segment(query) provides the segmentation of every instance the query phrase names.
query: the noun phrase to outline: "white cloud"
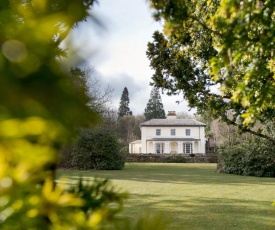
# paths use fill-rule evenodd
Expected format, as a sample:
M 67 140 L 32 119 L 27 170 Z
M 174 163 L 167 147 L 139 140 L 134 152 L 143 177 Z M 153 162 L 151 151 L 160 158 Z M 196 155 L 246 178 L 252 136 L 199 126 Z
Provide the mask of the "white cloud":
M 128 88 L 130 100 L 130 109 L 136 114 L 142 114 L 149 99 L 151 88 L 149 85 L 153 71 L 149 68 L 150 63 L 146 56 L 147 43 L 152 40 L 152 35 L 155 30 L 162 30 L 160 23 L 153 21 L 148 3 L 144 0 L 137 0 L 133 1 L 121 0 L 112 1 L 108 0 L 101 0 L 98 5 L 90 12 L 104 24 L 104 28 L 100 28 L 90 21 L 80 24 L 78 29 L 73 32 L 72 36 L 79 49 L 79 55 L 85 59 L 89 59 L 89 65 L 93 66 L 98 71 L 102 77 L 103 84 L 110 84 L 114 89 L 114 107 L 118 108 L 121 95 L 124 87 Z M 182 101 L 182 96 L 170 96 L 162 95 L 162 99 L 164 106 L 166 112 L 171 110 L 179 112 L 184 111 L 188 111 L 188 107 L 186 101 L 177 105 L 176 101 Z

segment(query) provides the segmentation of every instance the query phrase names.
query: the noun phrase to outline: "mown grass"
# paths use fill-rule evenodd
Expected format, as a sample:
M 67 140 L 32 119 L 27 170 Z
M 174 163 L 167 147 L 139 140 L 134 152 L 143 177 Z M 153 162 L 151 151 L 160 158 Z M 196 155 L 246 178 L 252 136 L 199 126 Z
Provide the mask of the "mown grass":
M 215 229 L 219 230 L 236 229 L 263 229 L 267 230 L 271 229 L 275 229 L 275 207 L 270 206 L 275 199 L 275 178 L 266 178 L 248 177 L 216 173 L 216 164 L 182 164 L 148 163 L 127 163 L 124 170 L 114 171 L 59 171 L 57 176 L 64 176 L 70 179 L 71 184 L 75 182 L 81 177 L 86 180 L 92 180 L 94 177 L 99 178 L 109 178 L 115 186 L 130 194 L 129 198 L 125 202 L 125 209 L 123 214 L 135 220 L 138 216 L 161 213 L 170 221 L 169 229 L 175 230 L 188 229 Z

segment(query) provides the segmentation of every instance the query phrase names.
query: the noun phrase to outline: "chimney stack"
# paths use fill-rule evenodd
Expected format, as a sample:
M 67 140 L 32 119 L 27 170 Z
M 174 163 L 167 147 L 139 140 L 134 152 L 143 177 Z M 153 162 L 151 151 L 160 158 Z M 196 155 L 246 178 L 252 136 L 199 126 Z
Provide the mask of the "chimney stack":
M 167 118 L 168 119 L 176 119 L 177 118 L 176 113 L 175 111 L 168 111 Z

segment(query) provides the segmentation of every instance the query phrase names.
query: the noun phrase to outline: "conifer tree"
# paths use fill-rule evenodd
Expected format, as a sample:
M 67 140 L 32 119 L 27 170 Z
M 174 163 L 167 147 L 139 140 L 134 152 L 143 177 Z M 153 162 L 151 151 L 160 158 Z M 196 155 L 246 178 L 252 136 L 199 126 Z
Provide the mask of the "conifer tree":
M 118 116 L 119 118 L 124 116 L 127 115 L 132 115 L 132 112 L 129 107 L 130 100 L 129 99 L 129 95 L 127 87 L 125 87 L 122 93 L 121 100 L 120 99 L 120 104 L 118 112 Z
M 146 121 L 152 119 L 158 119 L 165 118 L 165 113 L 162 102 L 161 96 L 160 96 L 158 88 L 154 87 L 151 91 L 150 96 L 150 98 L 145 109 L 144 115 Z

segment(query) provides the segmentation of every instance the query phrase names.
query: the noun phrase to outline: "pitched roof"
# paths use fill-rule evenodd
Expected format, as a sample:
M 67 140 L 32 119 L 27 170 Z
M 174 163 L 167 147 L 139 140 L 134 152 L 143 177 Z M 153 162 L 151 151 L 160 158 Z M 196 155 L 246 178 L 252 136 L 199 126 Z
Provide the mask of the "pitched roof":
M 180 126 L 184 127 L 191 126 L 206 126 L 204 123 L 197 121 L 194 119 L 151 119 L 151 120 L 144 122 L 143 121 L 140 125 L 141 127 L 146 126 Z
M 199 141 L 202 139 L 190 138 L 152 138 L 150 139 L 145 140 L 147 141 Z

